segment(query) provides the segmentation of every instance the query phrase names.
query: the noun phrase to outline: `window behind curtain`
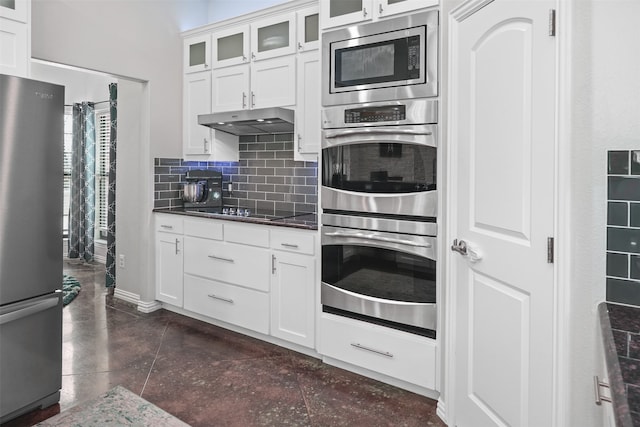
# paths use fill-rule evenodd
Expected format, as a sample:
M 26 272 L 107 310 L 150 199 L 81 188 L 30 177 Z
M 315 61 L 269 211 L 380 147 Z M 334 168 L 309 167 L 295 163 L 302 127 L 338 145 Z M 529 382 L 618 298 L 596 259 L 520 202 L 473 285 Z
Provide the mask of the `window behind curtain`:
M 96 111 L 96 173 L 95 185 L 96 203 L 95 211 L 96 213 L 96 231 L 95 240 L 105 240 L 107 235 L 107 223 L 108 189 L 110 138 L 110 110 L 104 110 Z
M 108 109 L 95 112 L 96 120 L 96 151 L 95 192 L 96 196 L 95 201 L 96 204 L 95 209 L 96 214 L 95 223 L 95 240 L 105 240 L 107 233 L 107 206 L 109 163 L 110 137 L 110 113 Z M 68 233 L 70 198 L 71 170 L 72 142 L 73 121 L 72 116 L 72 107 L 66 106 L 64 120 L 64 197 L 63 220 L 63 231 L 64 237 L 68 237 Z
M 70 200 L 71 168 L 72 144 L 72 131 L 73 127 L 72 110 L 72 106 L 65 106 L 64 123 L 64 170 L 64 185 L 63 224 L 63 237 L 68 237 L 69 216 Z

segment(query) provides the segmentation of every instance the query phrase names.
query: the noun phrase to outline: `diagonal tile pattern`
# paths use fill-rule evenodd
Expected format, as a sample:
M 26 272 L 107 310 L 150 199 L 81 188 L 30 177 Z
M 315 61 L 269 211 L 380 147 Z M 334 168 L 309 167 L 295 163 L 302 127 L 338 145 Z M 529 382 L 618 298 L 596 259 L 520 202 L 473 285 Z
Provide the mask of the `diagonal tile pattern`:
M 32 425 L 82 402 L 95 398 L 117 385 L 124 387 L 193 426 L 350 426 L 433 426 L 440 427 L 446 425 L 435 415 L 436 401 L 324 364 L 320 360 L 164 310 L 146 314 L 110 296 L 103 287 L 105 272 L 103 264 L 88 265 L 65 259 L 65 272 L 77 278 L 83 286 L 80 295 L 63 310 L 63 376 L 61 402 L 50 408 L 32 412 L 4 425 L 14 427 Z

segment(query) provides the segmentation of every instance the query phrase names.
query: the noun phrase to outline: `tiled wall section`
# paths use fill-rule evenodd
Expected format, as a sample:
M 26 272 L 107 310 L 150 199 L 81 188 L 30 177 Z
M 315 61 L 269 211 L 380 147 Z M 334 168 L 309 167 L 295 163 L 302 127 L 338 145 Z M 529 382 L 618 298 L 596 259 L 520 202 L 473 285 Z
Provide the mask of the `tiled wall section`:
M 606 295 L 608 301 L 640 306 L 640 150 L 636 151 L 608 151 L 608 201 L 607 226 Z
M 225 190 L 228 182 L 232 182 L 233 190 L 231 196 L 225 191 L 223 195 L 225 205 L 246 207 L 253 210 L 270 211 L 284 211 L 298 213 L 317 212 L 317 162 L 293 161 L 293 134 L 277 135 L 241 136 L 239 146 L 239 162 L 194 162 L 177 159 L 155 158 L 155 183 L 154 208 L 182 206 L 182 187 L 185 181 L 186 170 L 205 169 L 222 171 Z

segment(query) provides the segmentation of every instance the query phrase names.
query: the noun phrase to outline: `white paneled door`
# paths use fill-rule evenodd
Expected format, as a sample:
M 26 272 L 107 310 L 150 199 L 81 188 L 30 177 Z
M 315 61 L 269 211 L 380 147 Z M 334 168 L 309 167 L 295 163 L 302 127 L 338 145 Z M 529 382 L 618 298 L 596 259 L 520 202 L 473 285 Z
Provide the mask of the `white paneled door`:
M 556 38 L 549 35 L 549 16 L 555 2 L 543 0 L 471 1 L 452 13 L 451 111 L 452 219 L 451 231 L 457 242 L 451 253 L 451 271 L 453 283 L 453 313 L 455 363 L 451 371 L 454 378 L 454 425 L 461 427 L 509 426 L 516 427 L 553 426 L 554 266 L 548 259 L 548 240 L 554 232 L 555 74 Z

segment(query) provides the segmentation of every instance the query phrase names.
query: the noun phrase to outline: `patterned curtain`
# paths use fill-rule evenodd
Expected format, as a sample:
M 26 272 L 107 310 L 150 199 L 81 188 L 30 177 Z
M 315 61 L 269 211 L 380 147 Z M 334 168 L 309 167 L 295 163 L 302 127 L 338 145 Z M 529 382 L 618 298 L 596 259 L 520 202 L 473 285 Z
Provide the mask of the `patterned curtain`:
M 71 194 L 69 220 L 68 258 L 80 258 L 87 262 L 93 261 L 94 257 L 95 196 L 95 127 L 94 104 L 87 102 L 73 104 L 72 159 L 71 182 Z
M 106 287 L 115 287 L 116 283 L 116 243 L 115 239 L 116 233 L 116 158 L 117 126 L 117 84 L 112 82 L 109 86 L 110 99 L 110 119 L 111 123 L 110 136 L 110 158 L 109 177 L 107 223 L 107 247 L 106 270 Z

